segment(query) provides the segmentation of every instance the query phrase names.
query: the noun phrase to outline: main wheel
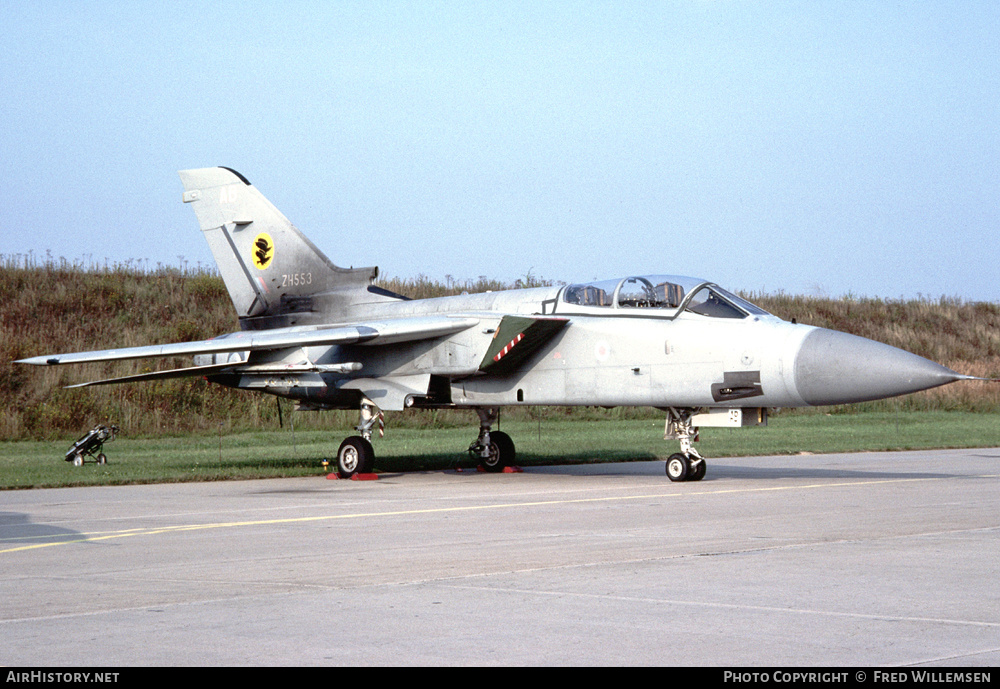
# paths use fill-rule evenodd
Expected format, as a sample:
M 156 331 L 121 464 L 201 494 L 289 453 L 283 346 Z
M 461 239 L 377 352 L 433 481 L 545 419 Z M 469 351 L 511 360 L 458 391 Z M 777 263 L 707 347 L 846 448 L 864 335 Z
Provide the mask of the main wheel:
M 337 457 L 337 472 L 340 478 L 349 478 L 357 473 L 370 473 L 374 467 L 374 450 L 370 442 L 361 436 L 353 436 L 345 439 L 338 450 Z
M 481 466 L 488 472 L 496 473 L 503 471 L 504 467 L 510 466 L 514 464 L 516 455 L 515 445 L 509 435 L 500 431 L 490 432 L 489 456 L 480 460 Z
M 84 459 L 82 453 L 76 453 L 73 458 L 72 464 L 77 467 L 84 465 Z
M 666 463 L 666 474 L 671 481 L 678 482 L 687 480 L 690 470 L 690 462 L 686 455 L 679 453 L 675 453 L 669 457 Z
M 97 457 L 97 463 L 100 465 L 106 465 L 107 461 L 107 457 L 104 453 L 100 453 Z

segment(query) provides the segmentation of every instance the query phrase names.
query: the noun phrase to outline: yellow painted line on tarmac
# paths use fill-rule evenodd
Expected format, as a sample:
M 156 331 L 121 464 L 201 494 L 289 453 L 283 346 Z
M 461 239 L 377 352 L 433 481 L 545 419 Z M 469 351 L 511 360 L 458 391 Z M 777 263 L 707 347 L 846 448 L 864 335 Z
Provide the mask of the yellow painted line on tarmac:
M 131 528 L 126 530 L 85 534 L 70 539 L 19 546 L 0 550 L 1 554 L 82 543 L 89 543 L 140 536 L 147 536 L 204 530 L 357 519 L 451 513 L 574 504 L 620 502 L 652 499 L 812 490 L 828 488 L 849 487 L 947 480 L 958 478 L 1000 478 L 1000 475 L 976 475 L 960 477 L 933 477 L 889 479 L 750 488 L 739 488 L 647 494 L 627 496 L 607 496 L 588 498 L 570 498 L 539 501 L 499 503 L 495 504 L 401 510 L 258 520 L 236 521 L 143 528 Z

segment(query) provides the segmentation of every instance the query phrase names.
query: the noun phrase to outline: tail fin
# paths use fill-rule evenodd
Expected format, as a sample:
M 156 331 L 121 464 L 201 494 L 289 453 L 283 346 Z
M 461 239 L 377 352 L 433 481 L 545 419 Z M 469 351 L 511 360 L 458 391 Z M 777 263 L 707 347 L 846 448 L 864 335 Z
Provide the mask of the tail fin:
M 312 296 L 323 292 L 365 289 L 377 276 L 377 268 L 342 269 L 336 266 L 314 245 L 243 176 L 229 168 L 218 167 L 179 171 L 184 188 L 183 202 L 191 203 L 244 328 L 255 329 L 286 325 L 284 315 L 312 310 Z

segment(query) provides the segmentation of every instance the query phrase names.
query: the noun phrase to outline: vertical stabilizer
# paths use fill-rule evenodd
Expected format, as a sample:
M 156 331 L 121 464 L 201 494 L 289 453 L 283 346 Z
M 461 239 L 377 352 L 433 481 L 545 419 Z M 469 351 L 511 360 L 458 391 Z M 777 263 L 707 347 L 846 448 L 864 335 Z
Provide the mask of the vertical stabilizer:
M 336 266 L 314 245 L 243 176 L 226 167 L 179 171 L 184 188 L 183 201 L 192 205 L 244 328 L 285 324 L 276 316 L 311 310 L 311 296 L 325 292 L 363 289 L 377 277 L 377 268 L 344 269 Z

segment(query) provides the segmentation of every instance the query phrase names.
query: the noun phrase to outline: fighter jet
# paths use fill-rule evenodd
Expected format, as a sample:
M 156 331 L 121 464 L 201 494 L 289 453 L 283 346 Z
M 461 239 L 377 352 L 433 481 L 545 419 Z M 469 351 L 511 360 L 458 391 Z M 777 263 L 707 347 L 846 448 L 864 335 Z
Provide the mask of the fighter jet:
M 516 462 L 515 444 L 507 433 L 494 429 L 501 407 L 538 405 L 655 407 L 666 412 L 665 438 L 679 440 L 681 450 L 666 460 L 666 475 L 673 481 L 698 481 L 706 475 L 706 460 L 692 447 L 700 426 L 765 426 L 769 408 L 829 405 L 877 400 L 972 378 L 906 351 L 854 335 L 785 321 L 708 280 L 670 275 L 637 275 L 611 280 L 416 300 L 377 287 L 378 268 L 338 268 L 239 172 L 220 167 L 180 171 L 184 201 L 192 206 L 239 317 L 241 330 L 208 340 L 33 357 L 19 363 L 48 366 L 87 362 L 193 355 L 193 366 L 85 383 L 75 387 L 197 376 L 221 385 L 296 399 L 298 410 L 358 409 L 357 434 L 344 440 L 336 455 L 337 472 L 343 477 L 374 471 L 373 430 L 383 422 L 382 410 L 445 408 L 474 410 L 479 418 L 479 435 L 469 448 L 485 471 L 497 472 Z

